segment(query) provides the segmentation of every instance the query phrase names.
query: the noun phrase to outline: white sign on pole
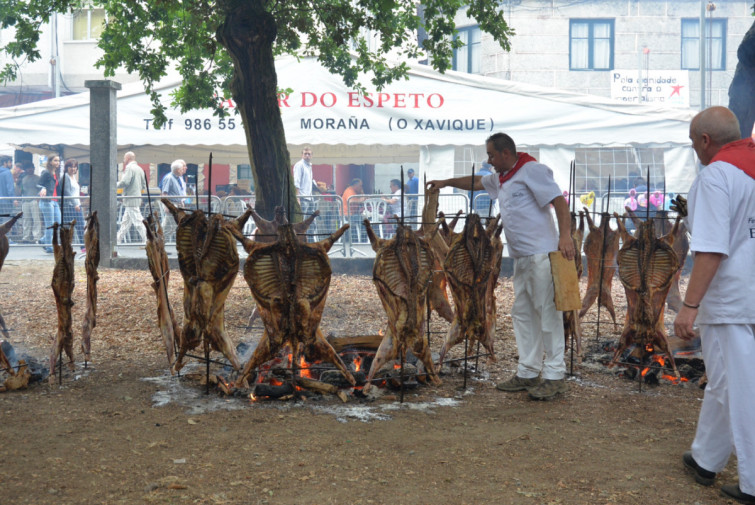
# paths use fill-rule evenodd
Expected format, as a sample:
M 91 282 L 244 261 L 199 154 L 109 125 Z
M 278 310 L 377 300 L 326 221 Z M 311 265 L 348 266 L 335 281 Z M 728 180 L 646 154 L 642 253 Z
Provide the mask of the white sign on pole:
M 639 72 L 635 69 L 632 70 L 611 70 L 611 97 L 622 102 L 640 103 L 681 107 L 689 107 L 689 72 L 685 70 L 643 70 Z

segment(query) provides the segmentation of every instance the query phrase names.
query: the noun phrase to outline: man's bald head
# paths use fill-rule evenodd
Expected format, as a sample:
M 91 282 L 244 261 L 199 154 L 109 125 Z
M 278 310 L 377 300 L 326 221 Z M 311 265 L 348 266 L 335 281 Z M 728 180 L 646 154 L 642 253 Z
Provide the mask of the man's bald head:
M 690 136 L 695 150 L 702 163 L 707 165 L 715 155 L 724 145 L 741 139 L 739 123 L 733 112 L 726 107 L 714 106 L 700 112 L 694 117 L 690 125 Z

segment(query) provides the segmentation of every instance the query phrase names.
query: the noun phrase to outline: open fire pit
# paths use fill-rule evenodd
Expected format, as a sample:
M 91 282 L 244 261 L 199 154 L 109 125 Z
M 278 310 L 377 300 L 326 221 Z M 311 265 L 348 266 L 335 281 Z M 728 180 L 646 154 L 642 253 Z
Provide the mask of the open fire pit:
M 232 396 L 250 397 L 253 401 L 303 399 L 325 394 L 337 395 L 344 402 L 348 400 L 349 395 L 362 399 L 368 398 L 362 391 L 367 379 L 366 371 L 370 369 L 383 335 L 370 335 L 337 337 L 330 334 L 327 339 L 357 381 L 353 387 L 335 366 L 327 362 L 308 363 L 302 356 L 297 364 L 292 363 L 293 354 L 287 346 L 277 357 L 261 365 L 250 377 L 250 388 L 241 387 L 233 382 L 230 368 L 210 379 L 221 393 Z M 406 360 L 403 364 L 403 381 L 401 364 L 398 360 L 389 362 L 378 371 L 372 381 L 373 385 L 379 388 L 397 391 L 414 389 L 421 383 L 425 383 L 427 378 L 422 365 L 418 366 L 416 357 L 409 350 Z M 251 345 L 242 342 L 237 349 L 238 355 L 250 355 L 254 350 Z

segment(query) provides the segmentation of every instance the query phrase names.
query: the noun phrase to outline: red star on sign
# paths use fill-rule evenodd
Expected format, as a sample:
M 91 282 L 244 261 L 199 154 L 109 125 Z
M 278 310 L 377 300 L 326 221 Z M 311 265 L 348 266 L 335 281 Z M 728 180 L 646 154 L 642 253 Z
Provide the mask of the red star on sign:
M 675 86 L 672 85 L 673 90 L 669 97 L 669 98 L 675 95 L 675 94 L 681 96 L 680 93 L 681 88 L 685 87 L 681 85 Z

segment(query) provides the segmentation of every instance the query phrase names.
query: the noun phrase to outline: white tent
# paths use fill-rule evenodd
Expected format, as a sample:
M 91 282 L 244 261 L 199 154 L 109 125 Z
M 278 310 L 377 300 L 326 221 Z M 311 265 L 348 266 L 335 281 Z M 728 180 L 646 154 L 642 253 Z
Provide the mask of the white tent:
M 429 178 L 453 176 L 453 149 L 458 146 L 480 146 L 491 133 L 503 130 L 511 135 L 519 147 L 538 147 L 540 160 L 554 168 L 558 183 L 568 187 L 568 167 L 577 147 L 663 147 L 668 191 L 685 192 L 695 175 L 694 154 L 689 147 L 688 126 L 696 111 L 622 103 L 599 97 L 577 94 L 456 72 L 440 74 L 425 66 L 412 66 L 406 79 L 364 96 L 346 87 L 339 76 L 330 74 L 313 59 L 280 58 L 276 63 L 279 88 L 294 90 L 279 101 L 293 163 L 298 157 L 302 144 L 313 145 L 318 163 L 385 163 L 414 161 Z M 220 120 L 208 111 L 181 112 L 169 108 L 167 125 L 159 130 L 151 126 L 150 103 L 140 83 L 126 85 L 118 94 L 118 151 L 134 150 L 140 162 L 169 162 L 177 157 L 202 162 L 212 151 L 214 162 L 234 164 L 249 163 L 244 133 L 238 114 Z M 56 151 L 86 162 L 89 154 L 89 93 L 84 93 L 0 110 L 0 139 L 26 149 Z M 157 90 L 168 105 L 177 83 L 166 83 Z

